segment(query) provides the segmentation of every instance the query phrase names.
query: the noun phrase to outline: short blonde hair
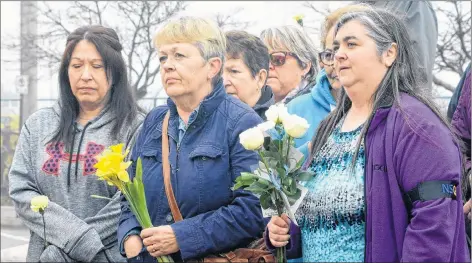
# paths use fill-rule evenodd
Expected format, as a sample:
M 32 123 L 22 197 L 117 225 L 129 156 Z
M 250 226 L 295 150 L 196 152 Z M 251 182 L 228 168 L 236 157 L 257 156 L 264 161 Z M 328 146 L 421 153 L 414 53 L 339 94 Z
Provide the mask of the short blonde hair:
M 176 43 L 189 43 L 195 45 L 199 50 L 205 61 L 207 61 L 211 58 L 217 57 L 221 59 L 222 63 L 224 63 L 226 48 L 226 39 L 222 30 L 212 21 L 204 18 L 194 17 L 183 17 L 169 22 L 160 29 L 154 38 L 154 45 L 158 50 L 160 45 Z M 219 76 L 222 74 L 222 69 L 220 69 Z
M 287 25 L 284 26 L 269 28 L 262 31 L 260 37 L 264 43 L 269 49 L 276 50 L 287 50 L 294 53 L 302 64 L 301 67 L 306 67 L 307 63 L 311 62 L 311 67 L 305 77 L 308 82 L 315 81 L 318 71 L 317 51 L 314 44 L 308 35 L 297 26 Z
M 370 9 L 372 9 L 373 8 L 366 4 L 351 4 L 353 5 L 348 5 L 337 9 L 326 16 L 322 25 L 321 34 L 321 45 L 323 49 L 326 47 L 326 41 L 327 35 L 329 31 L 344 14 L 352 12 L 362 11 Z

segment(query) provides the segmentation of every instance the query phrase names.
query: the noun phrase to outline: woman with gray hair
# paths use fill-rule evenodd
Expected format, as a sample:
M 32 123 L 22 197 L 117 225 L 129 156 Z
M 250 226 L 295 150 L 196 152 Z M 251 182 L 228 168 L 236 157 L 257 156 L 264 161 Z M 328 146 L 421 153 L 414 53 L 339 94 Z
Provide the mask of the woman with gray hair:
M 459 148 L 448 124 L 432 101 L 419 93 L 425 79 L 417 61 L 406 27 L 400 19 L 385 11 L 369 9 L 364 11 L 351 12 L 342 16 L 337 23 L 334 34 L 333 50 L 335 54 L 335 70 L 343 87 L 338 107 L 321 123 L 313 142 L 312 156 L 304 166 L 315 172 L 315 177 L 305 184 L 309 191 L 296 214 L 299 225 L 295 225 L 287 216 L 273 217 L 268 225 L 266 241 L 271 246 L 282 246 L 288 244 L 288 257 L 299 257 L 302 253 L 304 262 L 327 261 L 373 262 L 470 262 L 466 241 L 462 199 L 461 188 L 461 162 Z
M 153 227 L 143 230 L 124 199 L 118 231 L 118 241 L 121 246 L 121 253 L 132 262 L 155 261 L 155 257 L 171 255 L 176 262 L 204 257 L 210 254 L 218 254 L 247 245 L 262 234 L 264 228 L 261 208 L 258 198 L 248 192 L 240 190 L 231 191 L 235 180 L 241 173 L 251 171 L 251 167 L 258 164 L 257 153 L 245 149 L 239 142 L 239 134 L 244 131 L 259 124 L 262 120 L 249 106 L 225 92 L 221 75 L 226 51 L 226 41 L 223 32 L 212 22 L 202 18 L 184 17 L 168 23 L 158 32 L 154 40 L 158 53 L 162 83 L 169 98 L 167 104 L 153 109 L 147 116 L 131 153 L 133 164 L 128 171 L 131 177 L 135 176 L 137 159 L 142 159 L 143 177 L 146 201 Z
M 270 58 L 269 73 L 267 85 L 271 87 L 275 98 L 276 103 L 281 102 L 286 104 L 298 96 L 309 93 L 315 84 L 318 71 L 317 52 L 313 43 L 309 37 L 298 27 L 294 26 L 282 26 L 267 29 L 262 32 L 260 37 L 269 50 Z

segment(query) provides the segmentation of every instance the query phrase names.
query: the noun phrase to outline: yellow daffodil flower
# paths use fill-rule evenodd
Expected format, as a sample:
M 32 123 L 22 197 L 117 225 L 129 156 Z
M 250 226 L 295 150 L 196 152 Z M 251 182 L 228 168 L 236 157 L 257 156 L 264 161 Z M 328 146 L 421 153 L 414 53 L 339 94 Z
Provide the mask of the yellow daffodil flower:
M 121 190 L 121 185 L 120 181 L 126 183 L 130 181 L 127 169 L 131 164 L 131 162 L 123 162 L 129 152 L 128 148 L 123 154 L 123 144 L 118 144 L 109 147 L 109 149 L 106 149 L 98 158 L 98 162 L 93 166 L 97 169 L 96 174 L 100 180 L 104 180 L 108 182 L 108 184 L 118 186 Z
M 31 201 L 31 209 L 35 212 L 39 212 L 40 210 L 44 210 L 48 206 L 49 200 L 47 196 L 41 195 L 42 196 L 37 196 L 32 198 Z
M 303 20 L 304 16 L 303 14 L 299 14 L 299 15 L 294 16 L 295 21 L 302 26 L 303 26 Z

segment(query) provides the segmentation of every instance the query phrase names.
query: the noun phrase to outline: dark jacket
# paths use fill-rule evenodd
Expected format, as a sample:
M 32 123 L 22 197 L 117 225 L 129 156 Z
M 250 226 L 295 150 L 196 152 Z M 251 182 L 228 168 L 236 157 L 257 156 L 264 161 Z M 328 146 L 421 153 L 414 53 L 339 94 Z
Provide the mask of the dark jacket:
M 254 107 L 253 108 L 253 109 L 265 122 L 266 118 L 265 113 L 268 108 L 275 103 L 273 92 L 269 86 L 265 85 L 262 89 L 261 92 L 261 96 Z
M 455 89 L 450 101 L 447 112 L 447 117 L 449 121 L 452 121 L 453 115 L 456 109 L 458 102 L 459 98 L 461 95 L 462 88 L 464 84 L 464 80 L 465 80 L 467 74 L 470 70 L 471 63 L 469 63 L 469 64 L 462 76 L 458 84 Z
M 147 204 L 153 226 L 171 225 L 180 248 L 180 252 L 172 255 L 176 262 L 200 257 L 213 253 L 218 253 L 246 245 L 261 235 L 263 228 L 262 212 L 258 198 L 246 191 L 239 190 L 235 191 L 230 190 L 235 180 L 241 173 L 251 171 L 250 167 L 258 163 L 258 155 L 253 151 L 245 150 L 238 139 L 240 133 L 261 123 L 261 118 L 248 106 L 239 100 L 227 95 L 221 81 L 208 96 L 201 102 L 196 119 L 190 123 L 178 149 L 177 147 L 179 118 L 176 106 L 170 98 L 165 105 L 152 110 L 145 119 L 142 129 L 132 150 L 131 159 L 133 163 L 129 170 L 131 178 L 135 173 L 135 164 L 138 157 L 142 159 L 144 185 Z M 168 109 L 170 113 L 168 133 L 170 150 L 171 182 L 176 199 L 184 220 L 177 222 L 173 221 L 164 189 L 162 170 L 161 137 L 163 119 Z M 131 230 L 140 226 L 124 199 L 118 230 L 118 242 L 121 244 L 125 235 Z M 143 254 L 144 261 L 155 261 L 146 250 Z
M 421 182 L 435 180 L 451 180 L 458 184 L 456 189 L 460 189 L 461 173 L 461 162 L 460 153 L 451 132 L 427 106 L 409 95 L 402 94 L 400 102 L 401 109 L 390 101 L 376 111 L 369 125 L 365 141 L 365 197 L 366 203 L 365 262 L 470 262 L 470 256 L 466 243 L 462 196 L 461 191 L 457 191 L 457 199 L 445 198 L 428 201 L 417 201 L 413 203 L 411 223 L 409 223 L 406 209 L 402 196 L 402 191 L 409 191 Z M 291 230 L 295 239 L 291 239 L 287 255 L 294 258 L 301 257 L 299 229 L 292 223 Z M 266 234 L 266 243 L 270 244 Z

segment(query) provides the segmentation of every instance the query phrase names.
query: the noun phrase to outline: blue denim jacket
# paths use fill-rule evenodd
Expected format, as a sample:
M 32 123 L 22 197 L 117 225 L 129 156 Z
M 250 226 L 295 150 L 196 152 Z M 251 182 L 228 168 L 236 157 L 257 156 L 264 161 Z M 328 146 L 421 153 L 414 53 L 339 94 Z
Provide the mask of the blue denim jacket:
M 234 192 L 230 189 L 241 172 L 247 171 L 259 161 L 256 152 L 245 150 L 238 140 L 240 133 L 259 124 L 263 121 L 250 107 L 226 94 L 221 81 L 201 103 L 195 120 L 189 126 L 183 137 L 179 148 L 177 148 L 179 119 L 175 104 L 169 98 L 166 106 L 161 106 L 154 109 L 147 116 L 131 154 L 132 165 L 129 170 L 131 178 L 135 173 L 135 161 L 141 156 L 143 167 L 143 179 L 148 209 L 154 226 L 166 225 L 170 224 L 176 236 L 180 251 L 173 256 L 176 261 L 198 258 L 209 254 L 223 252 L 246 245 L 256 238 L 261 236 L 264 229 L 261 208 L 258 198 L 248 192 L 239 190 Z M 176 199 L 184 220 L 174 223 L 164 189 L 162 170 L 161 135 L 163 118 L 170 109 L 170 117 L 168 130 L 170 149 L 171 180 Z M 125 236 L 132 229 L 139 228 L 139 224 L 123 197 L 121 214 L 118 230 L 118 243 L 122 243 Z M 146 261 L 154 259 L 145 250 L 142 257 Z

